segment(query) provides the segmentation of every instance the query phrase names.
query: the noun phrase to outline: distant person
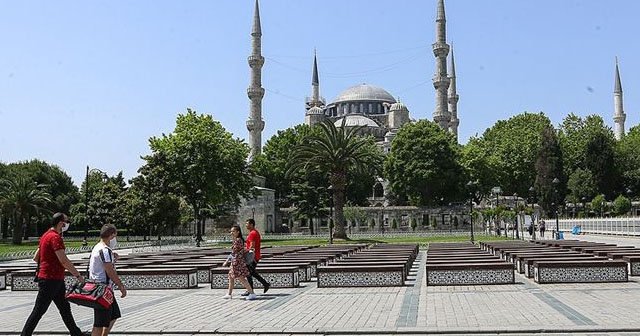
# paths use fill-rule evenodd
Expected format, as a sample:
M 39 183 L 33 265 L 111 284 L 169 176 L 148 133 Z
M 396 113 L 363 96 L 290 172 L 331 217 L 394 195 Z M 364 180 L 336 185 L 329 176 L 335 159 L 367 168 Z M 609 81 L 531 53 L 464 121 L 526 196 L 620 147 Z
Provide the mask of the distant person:
M 256 278 L 263 286 L 263 293 L 267 293 L 270 287 L 270 283 L 268 282 L 256 271 L 257 265 L 261 258 L 260 250 L 261 246 L 261 237 L 259 232 L 255 228 L 255 220 L 252 218 L 246 220 L 245 225 L 246 228 L 249 232 L 247 236 L 246 245 L 246 249 L 249 251 L 253 251 L 255 255 L 254 259 L 249 265 L 250 274 L 247 279 L 252 289 L 254 288 L 253 283 L 253 278 Z M 247 295 L 250 293 L 246 292 L 242 295 Z
M 232 235 L 233 242 L 231 256 L 221 265 L 225 268 L 228 263 L 232 264 L 229 270 L 229 278 L 228 293 L 222 298 L 231 300 L 236 278 L 239 280 L 248 292 L 246 300 L 254 300 L 256 296 L 247 279 L 250 273 L 249 267 L 246 262 L 245 255 L 244 239 L 243 239 L 240 227 L 236 225 L 229 231 Z
M 534 225 L 532 222 L 527 228 L 527 230 L 531 238 L 533 238 L 534 230 Z
M 114 265 L 119 256 L 113 250 L 116 245 L 117 230 L 113 224 L 106 224 L 102 226 L 100 233 L 100 241 L 94 247 L 91 253 L 89 264 L 89 278 L 113 286 L 114 283 L 121 292 L 121 298 L 124 298 L 127 294 L 125 287 L 120 280 Z M 121 317 L 121 311 L 114 295 L 113 302 L 109 308 L 110 309 L 94 308 L 94 322 L 91 336 L 107 336 L 115 323 L 117 319 Z
M 38 292 L 34 307 L 23 328 L 20 336 L 31 336 L 38 323 L 52 302 L 56 305 L 64 323 L 72 336 L 78 336 L 89 335 L 89 333 L 83 333 L 76 324 L 72 314 L 69 302 L 65 298 L 66 291 L 64 279 L 66 269 L 82 283 L 84 278 L 67 257 L 61 233 L 69 229 L 70 223 L 68 216 L 62 213 L 54 213 L 51 222 L 51 228 L 44 233 L 40 239 L 39 246 L 33 258 L 38 264 L 36 279 L 38 286 Z
M 545 236 L 545 230 L 546 230 L 544 221 L 542 222 L 541 223 L 539 229 L 540 235 L 543 239 Z

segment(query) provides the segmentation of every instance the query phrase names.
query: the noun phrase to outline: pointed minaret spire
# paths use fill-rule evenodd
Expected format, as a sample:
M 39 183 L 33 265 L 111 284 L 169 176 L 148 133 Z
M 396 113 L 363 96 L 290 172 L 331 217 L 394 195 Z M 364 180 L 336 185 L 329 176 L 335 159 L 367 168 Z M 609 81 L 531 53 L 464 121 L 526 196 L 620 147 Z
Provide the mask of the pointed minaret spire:
M 261 70 L 264 63 L 264 58 L 261 54 L 261 29 L 258 0 L 256 0 L 255 4 L 253 24 L 251 32 L 252 48 L 251 54 L 248 58 L 248 62 L 251 69 L 251 76 L 250 87 L 246 90 L 250 101 L 250 116 L 246 123 L 247 128 L 249 132 L 249 145 L 250 147 L 249 162 L 253 161 L 255 157 L 261 153 L 261 138 L 265 123 L 262 118 L 262 100 L 264 96 L 264 90 L 261 85 Z
M 614 122 L 614 135 L 617 140 L 619 140 L 624 136 L 625 132 L 625 128 L 624 124 L 626 119 L 626 114 L 624 113 L 623 102 L 623 95 L 622 86 L 620 78 L 618 60 L 616 55 L 615 79 L 614 90 L 614 114 L 613 118 Z
M 450 82 L 447 72 L 447 56 L 449 52 L 449 46 L 446 42 L 446 22 L 444 6 L 444 0 L 438 0 L 438 4 L 436 22 L 436 42 L 432 44 L 433 53 L 436 58 L 436 71 L 433 78 L 433 84 L 436 91 L 436 107 L 433 113 L 433 119 L 442 129 L 447 130 L 450 128 L 451 117 L 448 110 L 448 101 L 447 92 Z
M 450 84 L 448 90 L 448 95 L 449 113 L 451 117 L 449 128 L 449 131 L 455 135 L 456 141 L 458 138 L 458 132 L 459 120 L 457 114 L 457 105 L 459 100 L 459 96 L 457 93 L 456 81 L 455 64 L 454 60 L 453 43 L 451 46 L 451 58 L 449 76 L 450 74 Z
M 312 105 L 315 106 L 319 106 L 320 97 L 319 94 L 319 80 L 317 62 L 317 52 L 318 51 L 314 50 L 313 75 L 312 73 Z

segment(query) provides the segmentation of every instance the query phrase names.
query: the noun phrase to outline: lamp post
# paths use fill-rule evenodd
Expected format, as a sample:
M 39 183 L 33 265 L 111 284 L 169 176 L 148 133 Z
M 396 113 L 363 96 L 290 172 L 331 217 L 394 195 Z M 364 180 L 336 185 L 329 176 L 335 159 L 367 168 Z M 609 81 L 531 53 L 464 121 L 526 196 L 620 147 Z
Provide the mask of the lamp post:
M 196 242 L 196 246 L 199 247 L 201 246 L 202 235 L 199 220 L 200 222 L 200 199 L 202 195 L 202 191 L 203 190 L 199 189 L 194 193 L 196 194 L 195 201 L 194 209 L 195 211 L 195 220 Z
M 467 187 L 469 191 L 469 200 L 470 222 L 470 241 L 473 245 L 474 243 L 474 237 L 473 216 L 473 201 L 475 194 L 475 188 L 477 183 L 472 181 L 467 182 Z
M 86 168 L 85 185 L 85 222 L 84 235 L 83 239 L 82 246 L 88 246 L 88 234 L 90 221 L 88 213 L 89 205 L 89 175 L 96 172 L 101 174 L 103 182 L 106 182 L 107 174 L 101 170 L 97 168 L 93 168 L 91 169 L 87 164 Z
M 536 230 L 536 225 L 535 227 L 536 219 L 535 206 L 536 200 L 535 189 L 532 185 L 528 190 L 531 203 L 532 212 L 531 221 L 532 230 L 531 239 L 535 240 Z
M 558 186 L 560 182 L 561 181 L 557 178 L 552 179 L 552 183 L 554 187 L 554 201 L 555 199 L 554 205 L 555 203 L 554 209 L 556 225 L 555 232 L 555 239 L 559 239 L 560 235 L 559 234 L 559 227 L 558 206 Z
M 333 187 L 331 184 L 327 189 L 329 192 L 330 204 L 329 202 L 330 208 L 330 216 L 328 224 L 329 232 L 329 244 L 333 244 L 333 193 Z
M 515 237 L 516 239 L 520 239 L 519 232 L 518 218 L 520 214 L 519 204 L 518 199 L 518 194 L 516 193 L 515 192 L 513 196 L 514 198 L 514 202 L 515 216 L 516 214 L 514 227 L 515 231 Z
M 496 196 L 496 204 L 495 206 L 496 212 L 495 211 L 496 218 L 497 234 L 499 237 L 500 233 L 500 225 L 498 219 L 498 212 L 499 194 L 502 192 L 501 187 L 497 186 L 492 188 L 492 194 L 493 192 Z

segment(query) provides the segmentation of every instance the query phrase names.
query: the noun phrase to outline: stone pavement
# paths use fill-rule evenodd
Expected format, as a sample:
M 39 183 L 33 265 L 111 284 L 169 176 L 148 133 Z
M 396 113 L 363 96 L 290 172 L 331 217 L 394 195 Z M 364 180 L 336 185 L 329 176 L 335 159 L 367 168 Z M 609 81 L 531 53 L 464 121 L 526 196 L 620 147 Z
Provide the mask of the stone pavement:
M 221 299 L 226 290 L 210 289 L 207 283 L 196 289 L 182 290 L 132 290 L 127 297 L 119 300 L 124 316 L 115 324 L 113 335 L 342 335 L 420 335 L 433 334 L 464 335 L 468 334 L 483 335 L 509 334 L 514 335 L 567 335 L 640 335 L 640 315 L 637 310 L 640 299 L 640 277 L 630 277 L 629 283 L 579 284 L 551 284 L 539 285 L 517 273 L 514 285 L 426 287 L 424 277 L 424 250 L 412 270 L 408 285 L 404 287 L 368 288 L 317 288 L 316 283 L 304 283 L 297 289 L 272 289 L 266 294 L 259 293 L 258 301 L 246 301 L 238 295 L 231 300 Z M 0 290 L 0 335 L 18 335 L 33 306 L 36 292 L 14 292 Z M 53 304 L 36 329 L 39 335 L 65 335 L 66 330 Z M 584 240 L 640 246 L 640 239 L 606 236 L 579 236 Z M 84 330 L 90 330 L 92 322 L 92 310 L 72 305 L 77 324 Z M 566 235 L 566 239 L 577 237 Z

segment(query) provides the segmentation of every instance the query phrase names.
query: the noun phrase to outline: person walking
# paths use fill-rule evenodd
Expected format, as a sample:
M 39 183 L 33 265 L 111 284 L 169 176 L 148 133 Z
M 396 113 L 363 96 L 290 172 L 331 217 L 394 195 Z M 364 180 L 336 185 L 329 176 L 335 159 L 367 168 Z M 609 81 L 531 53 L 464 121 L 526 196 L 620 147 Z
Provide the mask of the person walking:
M 36 278 L 35 280 L 38 284 L 38 292 L 33 310 L 27 319 L 20 336 L 31 336 L 40 320 L 47 311 L 52 301 L 56 306 L 64 323 L 72 336 L 84 336 L 90 334 L 82 332 L 76 323 L 72 314 L 69 302 L 65 298 L 66 291 L 64 279 L 66 269 L 82 283 L 85 279 L 69 260 L 66 254 L 64 242 L 61 234 L 70 227 L 70 221 L 66 214 L 58 212 L 52 215 L 51 228 L 44 233 L 40 239 L 39 246 L 33 258 L 38 264 Z
M 255 220 L 252 218 L 245 220 L 245 228 L 249 231 L 245 245 L 247 250 L 254 252 L 254 260 L 249 264 L 249 268 L 250 274 L 247 278 L 251 288 L 254 288 L 253 283 L 253 278 L 256 278 L 263 286 L 263 293 L 267 293 L 271 285 L 256 271 L 257 264 L 261 258 L 260 250 L 261 244 L 261 237 L 259 232 L 255 228 Z M 249 295 L 246 293 L 242 295 Z
M 540 223 L 539 230 L 541 238 L 544 238 L 544 234 L 546 229 L 544 221 L 543 221 Z
M 247 291 L 247 295 L 246 300 L 253 300 L 257 298 L 247 279 L 250 273 L 245 257 L 244 238 L 242 237 L 241 228 L 236 225 L 229 231 L 232 235 L 233 239 L 232 251 L 229 257 L 221 266 L 226 267 L 229 262 L 231 265 L 229 272 L 229 278 L 228 293 L 222 298 L 231 300 L 236 278 L 240 281 Z
M 101 229 L 100 234 L 100 241 L 96 244 L 92 250 L 89 263 L 89 278 L 113 286 L 114 283 L 121 292 L 121 298 L 126 297 L 127 292 L 117 273 L 114 265 L 119 255 L 112 251 L 116 247 L 117 228 L 112 224 L 104 224 Z M 91 336 L 107 336 L 115 323 L 117 319 L 121 317 L 121 311 L 114 295 L 112 304 L 108 309 L 100 308 L 94 308 L 94 322 Z

